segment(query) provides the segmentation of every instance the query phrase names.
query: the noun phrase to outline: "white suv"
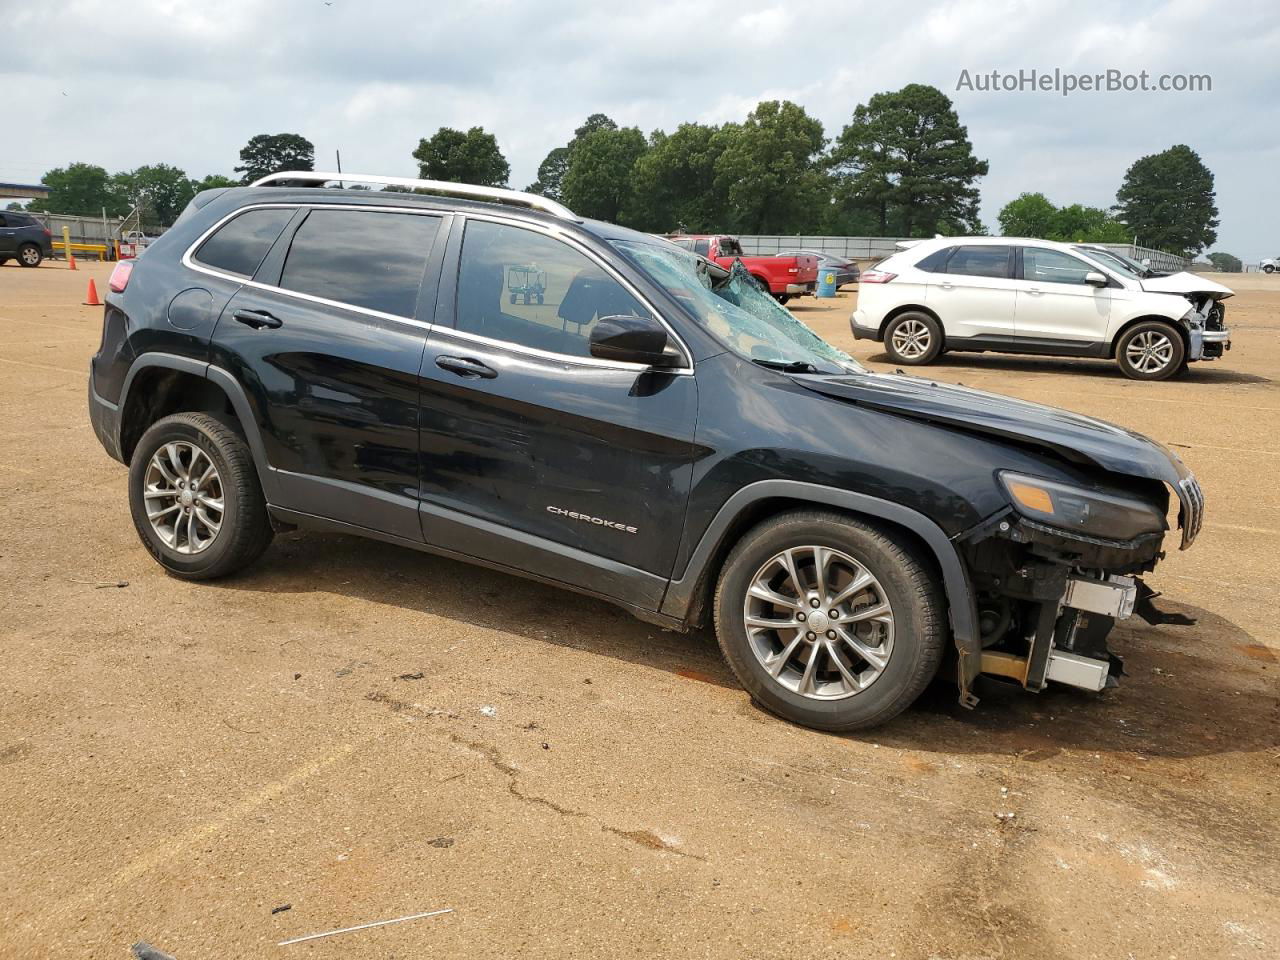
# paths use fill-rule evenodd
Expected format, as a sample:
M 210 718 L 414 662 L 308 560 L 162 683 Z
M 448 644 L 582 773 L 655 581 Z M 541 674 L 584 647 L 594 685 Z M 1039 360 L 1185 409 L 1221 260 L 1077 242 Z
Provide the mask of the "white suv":
M 1231 346 L 1222 300 L 1234 294 L 1229 288 L 1190 273 L 1144 279 L 1116 258 L 1099 255 L 1085 248 L 1042 240 L 1009 238 L 941 237 L 915 243 L 861 274 L 857 307 L 850 321 L 855 339 L 882 340 L 891 359 L 906 366 L 930 363 L 945 350 L 1114 358 L 1127 377 L 1143 380 L 1163 380 L 1181 371 L 1187 362 L 1220 357 Z

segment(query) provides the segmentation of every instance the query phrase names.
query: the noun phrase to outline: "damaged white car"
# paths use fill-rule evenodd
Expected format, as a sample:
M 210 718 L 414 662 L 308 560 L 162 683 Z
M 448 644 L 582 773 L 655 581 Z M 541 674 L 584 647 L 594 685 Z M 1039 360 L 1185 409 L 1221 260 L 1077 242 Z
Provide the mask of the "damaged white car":
M 1231 347 L 1223 301 L 1234 293 L 1217 282 L 1186 272 L 1163 276 L 1146 276 L 1120 258 L 1090 248 L 1035 239 L 938 237 L 911 245 L 862 273 L 857 309 L 850 320 L 854 337 L 882 341 L 894 362 L 913 366 L 932 362 L 945 351 L 998 352 L 1114 359 L 1127 377 L 1142 380 L 1164 380 L 1183 371 L 1188 363 L 1219 358 Z

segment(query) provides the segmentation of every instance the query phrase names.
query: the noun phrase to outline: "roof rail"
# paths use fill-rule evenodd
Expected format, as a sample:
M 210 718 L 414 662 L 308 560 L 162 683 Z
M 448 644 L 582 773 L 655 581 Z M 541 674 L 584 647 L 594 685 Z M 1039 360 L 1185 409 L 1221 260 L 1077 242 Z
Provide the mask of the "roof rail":
M 282 181 L 342 182 L 367 183 L 397 186 L 446 195 L 517 205 L 545 212 L 562 219 L 580 221 L 579 217 L 562 204 L 540 195 L 500 188 L 442 181 L 353 173 L 314 171 L 283 171 L 266 175 L 249 185 L 254 187 L 272 185 Z

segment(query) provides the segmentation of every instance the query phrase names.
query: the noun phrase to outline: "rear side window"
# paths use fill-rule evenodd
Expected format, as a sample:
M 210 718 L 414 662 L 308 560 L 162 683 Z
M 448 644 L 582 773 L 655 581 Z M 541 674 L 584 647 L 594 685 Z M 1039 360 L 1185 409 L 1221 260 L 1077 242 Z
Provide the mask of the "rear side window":
M 203 243 L 193 256 L 195 260 L 208 266 L 244 277 L 252 277 L 268 251 L 294 213 L 294 209 L 278 208 L 252 209 L 227 222 Z
M 281 275 L 280 288 L 402 317 L 413 317 L 426 264 L 440 226 L 440 217 L 405 213 L 344 210 L 313 210 L 295 232 Z
M 699 255 L 706 257 L 709 251 L 709 242 L 706 238 L 695 240 L 693 246 L 693 252 Z
M 1006 246 L 961 246 L 957 247 L 947 263 L 946 272 L 952 274 L 993 278 L 1009 278 L 1009 270 L 1010 248 Z
M 917 269 L 927 272 L 941 273 L 945 271 L 947 259 L 955 248 L 951 247 L 944 247 L 930 254 L 916 264 Z

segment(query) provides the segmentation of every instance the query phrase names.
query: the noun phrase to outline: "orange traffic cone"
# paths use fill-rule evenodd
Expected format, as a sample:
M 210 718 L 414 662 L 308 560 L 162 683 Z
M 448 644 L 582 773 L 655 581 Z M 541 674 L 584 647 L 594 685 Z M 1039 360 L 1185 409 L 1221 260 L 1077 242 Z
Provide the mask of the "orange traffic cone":
M 68 251 L 67 257 L 68 263 L 68 268 L 73 271 L 78 269 L 74 255 Z
M 99 298 L 94 279 L 90 278 L 88 282 L 88 288 L 84 305 L 95 306 L 102 306 L 103 302 Z

